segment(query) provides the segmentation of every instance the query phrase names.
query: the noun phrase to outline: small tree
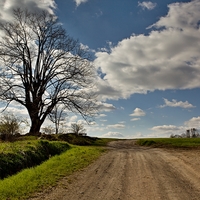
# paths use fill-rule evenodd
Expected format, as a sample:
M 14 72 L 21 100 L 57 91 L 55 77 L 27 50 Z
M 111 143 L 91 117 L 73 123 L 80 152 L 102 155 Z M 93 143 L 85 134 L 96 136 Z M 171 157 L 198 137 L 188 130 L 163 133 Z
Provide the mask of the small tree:
M 54 128 L 51 126 L 47 126 L 41 129 L 43 130 L 45 134 L 52 134 L 54 132 Z
M 20 127 L 21 123 L 26 123 L 25 121 L 20 119 L 12 114 L 7 113 L 3 115 L 0 119 L 0 138 L 3 140 L 12 140 L 13 136 L 18 135 L 20 131 Z
M 65 119 L 66 113 L 64 113 L 65 109 L 66 108 L 61 105 L 59 105 L 57 104 L 49 115 L 49 119 L 55 124 L 55 131 L 56 129 L 55 133 L 57 134 L 59 133 L 59 129 L 61 121 L 64 121 Z
M 83 124 L 81 123 L 73 123 L 72 122 L 70 131 L 73 133 L 79 135 L 77 134 L 83 133 L 87 130 L 85 129 Z
M 17 133 L 19 133 L 20 129 L 21 120 L 13 115 L 14 114 L 4 114 L 0 119 L 0 134 L 15 135 Z

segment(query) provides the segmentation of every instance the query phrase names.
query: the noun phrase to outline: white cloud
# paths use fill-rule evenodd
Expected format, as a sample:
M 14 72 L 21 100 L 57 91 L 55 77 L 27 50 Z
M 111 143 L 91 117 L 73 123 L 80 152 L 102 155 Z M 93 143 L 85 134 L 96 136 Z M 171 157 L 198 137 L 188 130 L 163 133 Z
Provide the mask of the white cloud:
M 152 136 L 164 137 L 168 137 L 172 134 L 176 135 L 177 134 L 179 135 L 185 132 L 185 127 L 181 127 L 183 126 L 179 127 L 174 125 L 163 125 L 159 126 L 155 126 L 150 129 L 151 130 L 153 131 Z
M 121 124 L 125 124 L 127 122 L 125 121 L 120 121 L 119 123 Z
M 187 128 L 195 128 L 200 129 L 200 117 L 194 117 L 184 123 L 185 126 L 187 126 Z
M 140 118 L 132 118 L 131 121 L 136 121 L 140 120 Z
M 75 123 L 77 120 L 78 118 L 75 114 L 73 117 L 72 115 L 69 119 L 69 122 Z
M 176 126 L 172 125 L 163 125 L 161 126 L 155 126 L 151 128 L 151 130 L 159 132 L 163 132 L 164 130 L 164 132 L 175 131 L 180 130 L 180 128 Z
M 193 1 L 185 3 L 180 2 L 178 3 L 173 3 L 168 5 L 169 9 L 169 10 L 168 14 L 164 17 L 161 17 L 160 20 L 153 25 L 159 28 L 162 27 L 170 28 L 174 28 L 179 29 L 185 31 L 189 29 L 187 28 L 198 29 L 199 27 L 198 22 L 199 24 L 200 8 L 200 1 L 198 0 L 193 0 Z M 186 28 L 186 30 L 182 29 L 185 28 Z
M 142 7 L 143 11 L 145 9 L 151 10 L 155 8 L 157 4 L 149 1 L 144 1 L 142 2 L 138 2 L 138 6 Z
M 199 42 L 200 40 L 199 28 L 200 10 L 200 0 L 195 0 L 188 3 L 177 3 L 169 5 L 169 11 L 167 15 L 156 22 L 152 27 L 158 30 L 153 30 L 147 35 L 132 35 L 128 38 L 124 39 L 118 43 L 115 47 L 111 47 L 110 52 L 97 52 L 94 63 L 97 68 L 101 68 L 102 73 L 105 74 L 104 78 L 98 80 L 98 93 L 105 99 L 111 99 L 128 98 L 132 94 L 137 93 L 141 93 L 145 94 L 149 91 L 172 89 L 190 89 L 200 87 L 200 54 L 199 56 L 200 48 Z
M 115 138 L 124 137 L 121 133 L 117 132 L 109 132 L 105 134 L 100 137 L 106 137 L 104 138 L 110 137 Z
M 27 118 L 28 112 L 26 108 L 20 104 L 16 102 L 13 101 L 13 103 L 12 101 L 6 109 L 6 104 L 5 104 L 2 102 L 1 101 L 0 108 L 0 115 L 3 115 L 4 113 L 5 112 L 13 114 L 19 117 Z
M 0 20 L 11 20 L 12 18 L 12 13 L 13 9 L 19 8 L 22 9 L 27 9 L 31 11 L 46 10 L 50 13 L 53 14 L 54 14 L 54 9 L 56 8 L 56 4 L 54 0 L 44 0 L 40 1 L 30 0 L 19 0 L 15 1 L 11 0 L 5 0 L 0 2 L 1 9 L 0 14 Z
M 194 106 L 187 101 L 183 102 L 184 101 L 178 101 L 174 99 L 171 100 L 173 101 L 166 100 L 168 99 L 163 98 L 165 103 L 165 104 L 160 106 L 161 108 L 169 106 L 170 107 L 176 107 L 189 108 L 193 108 L 196 106 Z
M 135 108 L 135 109 L 132 114 L 129 115 L 131 116 L 145 116 L 146 114 L 143 110 L 139 108 Z
M 85 45 L 81 43 L 80 44 L 81 49 L 82 49 L 87 52 L 91 52 L 95 53 L 95 50 L 94 49 L 90 49 L 88 45 Z
M 81 3 L 85 3 L 89 0 L 74 0 L 76 4 L 77 8 Z
M 100 114 L 99 117 L 106 117 L 108 115 L 104 114 Z
M 108 112 L 116 109 L 114 105 L 108 103 L 102 102 L 97 102 L 97 106 L 100 112 L 104 112 L 102 111 Z
M 118 99 L 119 97 L 119 93 L 118 89 L 116 89 L 111 85 L 110 84 L 110 83 L 113 84 L 112 81 L 113 80 L 107 80 L 98 78 L 97 81 L 97 93 L 102 100 L 111 99 Z M 96 61 L 94 61 L 95 66 L 97 66 Z M 106 73 L 108 73 L 107 71 Z
M 125 125 L 123 124 L 115 124 L 111 125 L 108 125 L 107 128 L 110 128 L 121 129 L 125 128 Z

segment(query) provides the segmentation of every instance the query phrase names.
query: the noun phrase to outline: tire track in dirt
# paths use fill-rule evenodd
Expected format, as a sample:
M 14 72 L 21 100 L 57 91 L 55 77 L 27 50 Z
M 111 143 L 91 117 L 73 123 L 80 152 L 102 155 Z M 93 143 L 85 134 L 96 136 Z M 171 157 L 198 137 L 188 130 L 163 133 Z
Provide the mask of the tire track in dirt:
M 200 199 L 200 174 L 199 170 L 200 158 L 199 160 L 200 150 L 185 151 L 181 150 L 169 150 L 150 148 L 139 147 L 134 144 L 134 140 L 123 140 L 121 141 L 113 142 L 109 144 L 110 151 L 102 156 L 95 162 L 85 169 L 61 180 L 56 187 L 50 188 L 42 193 L 36 195 L 30 200 L 114 200 L 184 200 L 196 200 Z

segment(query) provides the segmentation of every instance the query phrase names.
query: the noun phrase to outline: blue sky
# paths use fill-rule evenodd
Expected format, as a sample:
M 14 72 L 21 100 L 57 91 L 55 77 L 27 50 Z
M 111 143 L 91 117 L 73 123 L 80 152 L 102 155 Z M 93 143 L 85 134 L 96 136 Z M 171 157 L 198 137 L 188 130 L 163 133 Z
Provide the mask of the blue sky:
M 107 137 L 132 138 L 145 137 L 168 137 L 172 134 L 180 134 L 189 128 L 195 128 L 200 129 L 200 46 L 200 0 L 189 1 L 183 0 L 179 1 L 173 0 L 158 1 L 108 0 L 46 0 L 35 2 L 31 0 L 21 0 L 15 1 L 7 0 L 0 3 L 2 9 L 1 18 L 6 18 L 13 7 L 17 6 L 30 8 L 34 5 L 38 9 L 46 9 L 50 12 L 55 13 L 66 30 L 73 38 L 78 39 L 93 56 L 93 62 L 99 74 L 97 81 L 98 100 L 101 102 L 100 107 L 100 114 L 91 126 L 86 126 L 88 135 L 92 136 Z M 13 105 L 7 110 L 25 115 L 25 110 L 19 106 Z M 75 121 L 82 120 L 77 116 L 71 116 L 66 122 L 68 126 Z

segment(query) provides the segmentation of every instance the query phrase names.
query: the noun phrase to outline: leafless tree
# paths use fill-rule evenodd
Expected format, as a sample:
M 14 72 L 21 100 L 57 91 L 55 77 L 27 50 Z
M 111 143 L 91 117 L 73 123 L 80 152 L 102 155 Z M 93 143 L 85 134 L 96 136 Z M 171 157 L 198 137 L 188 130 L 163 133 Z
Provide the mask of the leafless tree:
M 7 113 L 2 116 L 1 115 L 0 122 L 0 134 L 13 135 L 14 135 L 19 132 L 20 132 L 20 126 L 23 121 L 13 115 L 14 114 Z
M 59 132 L 60 122 L 65 120 L 66 115 L 65 111 L 65 107 L 62 106 L 64 105 L 61 105 L 57 104 L 49 115 L 49 119 L 55 124 L 55 133 L 58 134 Z
M 5 22 L 0 23 L 0 30 L 5 34 L 0 40 L 0 99 L 7 102 L 7 106 L 13 101 L 25 106 L 30 117 L 31 123 L 29 134 L 34 135 L 38 134 L 43 123 L 47 117 L 58 103 L 63 104 L 68 111 L 78 113 L 87 121 L 96 114 L 95 94 L 91 92 L 94 85 L 94 68 L 88 60 L 88 54 L 79 43 L 68 35 L 54 16 L 45 12 L 35 13 L 18 9 L 12 12 L 14 17 L 12 22 Z
M 83 133 L 87 130 L 83 127 L 85 126 L 81 123 L 73 123 L 72 122 L 70 131 L 73 133 L 78 135 L 79 133 Z

